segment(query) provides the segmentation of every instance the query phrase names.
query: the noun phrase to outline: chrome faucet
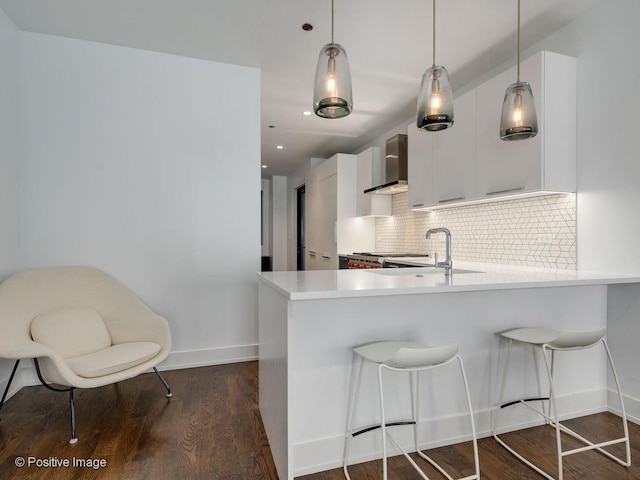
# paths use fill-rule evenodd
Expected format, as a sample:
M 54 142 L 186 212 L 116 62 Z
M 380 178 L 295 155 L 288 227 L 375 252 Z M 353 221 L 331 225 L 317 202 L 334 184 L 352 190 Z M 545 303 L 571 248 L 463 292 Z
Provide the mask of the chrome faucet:
M 443 227 L 430 229 L 426 232 L 426 239 L 430 239 L 432 233 L 445 233 L 446 249 L 446 257 L 444 262 L 438 262 L 437 255 L 437 251 L 435 254 L 435 268 L 445 268 L 445 275 L 448 276 L 452 275 L 451 247 L 451 236 L 450 231 L 446 228 Z

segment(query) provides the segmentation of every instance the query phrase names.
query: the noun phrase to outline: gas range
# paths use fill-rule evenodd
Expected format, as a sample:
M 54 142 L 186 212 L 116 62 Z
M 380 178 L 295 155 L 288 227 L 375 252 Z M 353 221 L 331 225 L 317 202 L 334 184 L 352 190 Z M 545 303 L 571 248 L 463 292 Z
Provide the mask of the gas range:
M 347 255 L 347 264 L 349 269 L 362 269 L 385 268 L 386 266 L 384 260 L 385 258 L 400 257 L 420 257 L 425 258 L 429 256 L 428 254 L 409 253 L 397 252 L 356 252 L 350 255 Z M 402 267 L 403 264 L 394 261 L 394 268 Z M 412 266 L 414 265 L 403 265 L 405 266 Z

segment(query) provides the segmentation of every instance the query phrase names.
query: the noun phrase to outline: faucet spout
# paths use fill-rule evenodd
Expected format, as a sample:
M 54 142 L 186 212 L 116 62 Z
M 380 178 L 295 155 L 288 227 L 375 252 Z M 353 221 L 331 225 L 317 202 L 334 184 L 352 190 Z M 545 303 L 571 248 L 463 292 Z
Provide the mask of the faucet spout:
M 436 255 L 435 268 L 445 268 L 445 276 L 451 276 L 452 274 L 451 246 L 451 234 L 448 229 L 443 227 L 429 229 L 426 233 L 426 239 L 430 239 L 431 235 L 435 233 L 444 233 L 445 237 L 446 247 L 446 257 L 444 262 L 437 262 L 437 253 Z

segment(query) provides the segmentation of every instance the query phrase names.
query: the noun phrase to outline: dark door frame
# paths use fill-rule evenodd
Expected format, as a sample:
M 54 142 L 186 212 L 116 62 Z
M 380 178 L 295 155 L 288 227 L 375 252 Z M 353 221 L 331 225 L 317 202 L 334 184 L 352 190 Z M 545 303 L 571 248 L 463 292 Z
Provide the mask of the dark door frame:
M 297 264 L 297 270 L 304 270 L 305 240 L 305 202 L 306 198 L 305 193 L 305 184 L 304 184 L 296 188 L 296 242 Z

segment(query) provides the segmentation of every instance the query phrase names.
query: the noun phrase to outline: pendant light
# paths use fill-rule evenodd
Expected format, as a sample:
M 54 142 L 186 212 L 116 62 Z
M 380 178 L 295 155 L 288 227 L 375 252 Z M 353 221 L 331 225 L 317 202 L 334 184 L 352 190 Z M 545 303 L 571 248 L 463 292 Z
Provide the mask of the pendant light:
M 423 76 L 418 97 L 417 110 L 417 128 L 431 131 L 438 131 L 446 129 L 452 126 L 454 122 L 453 103 L 453 96 L 449 81 L 447 69 L 443 66 L 436 66 L 435 58 L 436 20 L 436 0 L 433 0 L 433 58 L 432 67 L 426 70 Z
M 314 113 L 323 118 L 340 118 L 349 115 L 353 109 L 352 90 L 350 72 L 346 52 L 341 45 L 334 43 L 334 1 L 331 0 L 331 42 L 323 47 L 319 55 L 316 71 L 314 90 Z
M 534 99 L 529 82 L 520 82 L 520 0 L 518 0 L 517 57 L 517 82 L 508 87 L 505 94 L 502 111 L 500 129 L 500 136 L 501 140 L 509 141 L 514 140 L 521 140 L 535 137 L 538 132 L 538 126 Z

